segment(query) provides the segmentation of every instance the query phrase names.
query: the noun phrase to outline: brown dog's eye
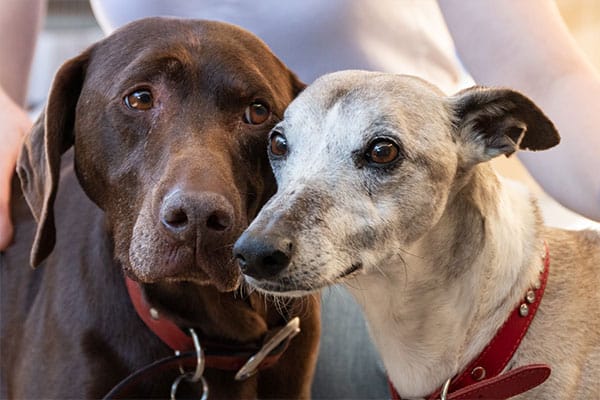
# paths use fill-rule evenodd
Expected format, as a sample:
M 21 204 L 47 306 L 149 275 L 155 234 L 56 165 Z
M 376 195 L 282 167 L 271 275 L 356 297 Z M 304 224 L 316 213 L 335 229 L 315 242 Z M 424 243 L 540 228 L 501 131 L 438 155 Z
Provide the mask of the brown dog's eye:
M 124 100 L 125 103 L 128 108 L 140 111 L 144 111 L 148 110 L 154 106 L 153 97 L 151 92 L 147 90 L 139 90 L 133 92 L 125 97 Z
M 280 157 L 286 155 L 288 150 L 287 141 L 285 137 L 279 132 L 274 131 L 270 138 L 270 151 L 272 155 Z
M 267 105 L 261 102 L 254 102 L 245 109 L 244 116 L 244 122 L 254 125 L 258 125 L 264 123 L 271 116 L 271 112 Z
M 365 155 L 366 159 L 371 163 L 383 165 L 384 164 L 388 164 L 394 161 L 398 158 L 399 154 L 399 149 L 397 144 L 390 140 L 384 139 L 380 139 L 371 144 Z

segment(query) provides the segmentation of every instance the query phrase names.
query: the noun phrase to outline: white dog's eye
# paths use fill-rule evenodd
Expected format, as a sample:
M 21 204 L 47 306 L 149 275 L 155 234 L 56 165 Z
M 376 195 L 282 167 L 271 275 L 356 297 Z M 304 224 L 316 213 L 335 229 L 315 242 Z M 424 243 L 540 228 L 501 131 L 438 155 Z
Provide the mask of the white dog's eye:
M 397 159 L 400 153 L 398 145 L 394 142 L 390 140 L 386 139 L 380 139 L 373 142 L 369 147 L 366 153 L 365 152 L 365 157 L 369 163 L 377 164 L 381 165 L 385 164 L 389 164 Z
M 272 155 L 277 156 L 283 156 L 287 154 L 288 150 L 287 141 L 285 137 L 280 132 L 274 131 L 270 137 L 270 144 L 269 148 Z

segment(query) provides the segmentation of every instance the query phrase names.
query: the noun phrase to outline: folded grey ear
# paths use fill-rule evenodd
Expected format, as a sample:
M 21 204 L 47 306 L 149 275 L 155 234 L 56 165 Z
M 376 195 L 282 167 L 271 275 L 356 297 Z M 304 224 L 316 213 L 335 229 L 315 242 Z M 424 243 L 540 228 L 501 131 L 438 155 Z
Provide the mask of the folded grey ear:
M 85 75 L 88 58 L 87 52 L 64 63 L 56 74 L 53 81 L 46 106 L 30 133 L 26 137 L 17 164 L 17 171 L 25 198 L 38 224 L 31 253 L 30 262 L 33 267 L 39 265 L 51 252 L 55 244 L 54 202 L 58 186 L 61 155 L 73 145 L 74 133 L 75 110 Z
M 514 90 L 499 88 L 472 87 L 461 92 L 450 98 L 451 107 L 458 136 L 465 146 L 465 157 L 475 163 L 485 161 L 502 154 L 508 156 L 518 150 L 544 150 L 559 144 L 560 137 L 554 125 L 539 108 L 529 98 Z

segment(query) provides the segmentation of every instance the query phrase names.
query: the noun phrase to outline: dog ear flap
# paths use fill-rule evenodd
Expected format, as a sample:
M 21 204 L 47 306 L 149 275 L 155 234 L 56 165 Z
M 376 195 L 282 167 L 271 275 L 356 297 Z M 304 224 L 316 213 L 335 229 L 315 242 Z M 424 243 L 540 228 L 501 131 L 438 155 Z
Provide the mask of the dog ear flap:
M 469 151 L 465 156 L 475 162 L 480 162 L 488 160 L 502 154 L 509 156 L 517 150 L 524 149 L 536 151 L 551 148 L 559 143 L 560 137 L 554 125 L 538 107 L 529 98 L 514 90 L 499 88 L 473 87 L 462 91 L 451 98 L 452 107 L 459 137 L 463 139 L 468 146 Z
M 290 76 L 290 80 L 292 84 L 292 88 L 294 96 L 295 97 L 296 97 L 305 89 L 307 85 L 298 78 L 296 74 L 290 71 L 289 72 Z
M 38 224 L 30 257 L 31 266 L 36 267 L 49 255 L 55 244 L 56 235 L 53 208 L 59 181 L 61 155 L 67 151 L 74 143 L 74 132 L 75 110 L 83 82 L 90 52 L 85 52 L 79 56 L 69 60 L 62 65 L 54 77 L 45 108 L 34 125 L 31 132 L 26 136 L 17 165 L 17 171 L 26 200 Z

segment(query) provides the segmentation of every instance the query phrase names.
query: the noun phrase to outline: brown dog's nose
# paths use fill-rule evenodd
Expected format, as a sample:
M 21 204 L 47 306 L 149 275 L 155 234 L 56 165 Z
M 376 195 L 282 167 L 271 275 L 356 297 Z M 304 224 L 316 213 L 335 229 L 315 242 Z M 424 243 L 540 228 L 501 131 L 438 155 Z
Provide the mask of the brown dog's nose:
M 259 236 L 247 231 L 235 242 L 233 251 L 243 273 L 257 279 L 265 279 L 273 277 L 286 268 L 290 262 L 294 245 L 290 239 L 276 235 L 267 235 Z
M 195 240 L 198 234 L 204 239 L 230 231 L 234 221 L 233 209 L 229 202 L 222 196 L 216 193 L 194 192 L 187 192 L 180 190 L 175 190 L 164 197 L 160 210 L 160 221 L 166 232 L 175 238 L 182 241 Z

